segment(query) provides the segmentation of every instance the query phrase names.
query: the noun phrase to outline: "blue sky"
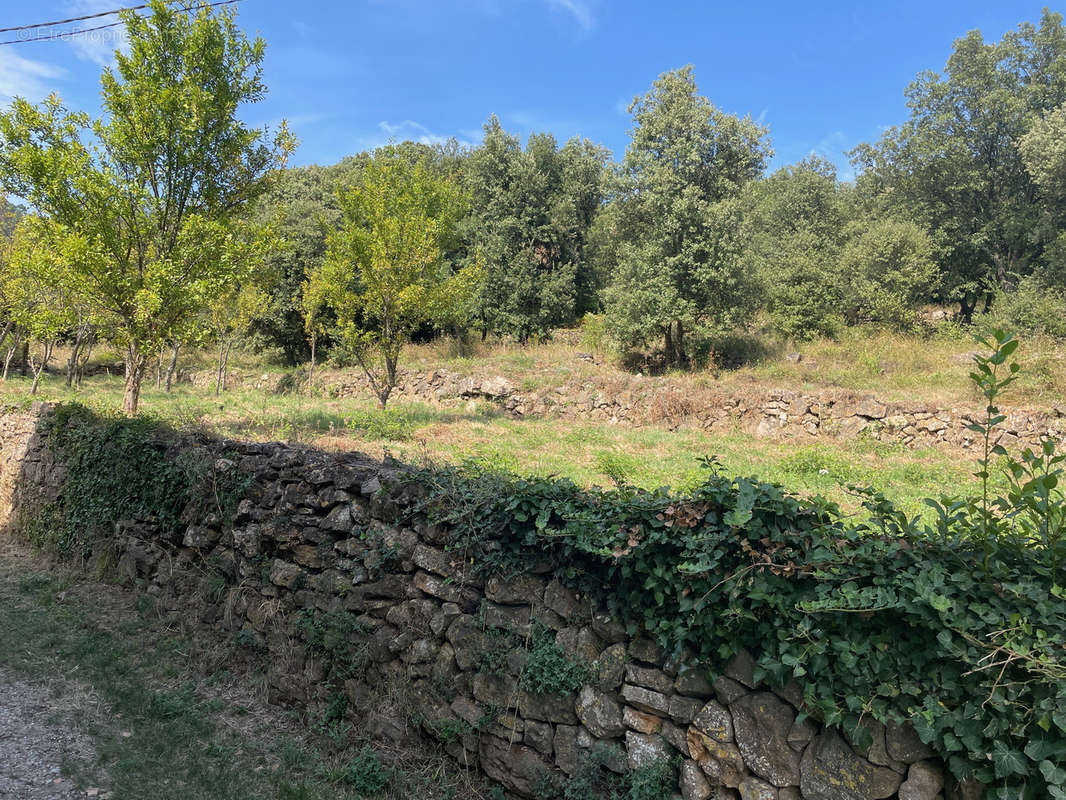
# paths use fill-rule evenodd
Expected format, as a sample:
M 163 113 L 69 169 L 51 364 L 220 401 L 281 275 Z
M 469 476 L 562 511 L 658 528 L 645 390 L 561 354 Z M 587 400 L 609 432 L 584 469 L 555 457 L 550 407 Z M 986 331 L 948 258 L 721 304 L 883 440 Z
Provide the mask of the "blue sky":
M 267 39 L 266 78 L 271 92 L 264 102 L 246 110 L 245 117 L 256 124 L 287 118 L 301 142 L 294 163 L 332 163 L 349 154 L 396 139 L 479 141 L 482 122 L 493 112 L 515 133 L 549 130 L 562 140 L 578 134 L 610 147 L 619 157 L 624 152 L 631 123 L 625 107 L 663 71 L 691 63 L 702 92 L 726 111 L 749 115 L 769 125 L 775 151 L 774 166 L 795 162 L 814 151 L 839 163 L 843 177 L 850 175 L 844 151 L 906 118 L 903 90 L 920 69 L 943 67 L 954 39 L 977 27 L 992 40 L 1024 20 L 1038 22 L 1043 2 L 902 0 L 893 3 L 598 0 L 354 0 L 347 2 L 244 0 L 237 8 L 242 27 Z M 17 93 L 35 99 L 57 90 L 72 107 L 98 111 L 99 70 L 116 44 L 114 29 L 60 41 L 37 41 L 0 46 L 0 102 Z M 0 27 L 35 23 L 130 4 L 119 0 L 0 0 Z

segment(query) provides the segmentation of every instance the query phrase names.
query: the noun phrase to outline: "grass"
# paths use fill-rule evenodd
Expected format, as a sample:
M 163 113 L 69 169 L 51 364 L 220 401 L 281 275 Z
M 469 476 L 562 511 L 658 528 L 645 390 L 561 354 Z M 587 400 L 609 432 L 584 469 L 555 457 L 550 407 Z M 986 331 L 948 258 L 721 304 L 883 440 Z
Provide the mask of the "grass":
M 142 396 L 143 410 L 177 427 L 201 429 L 229 437 L 296 441 L 332 449 L 361 451 L 377 457 L 387 453 L 410 462 L 456 463 L 471 462 L 527 474 L 568 476 L 583 486 L 622 480 L 647 489 L 665 485 L 686 489 L 701 478 L 700 459 L 715 455 L 727 472 L 754 476 L 780 483 L 803 495 L 821 494 L 850 508 L 856 504 L 846 487 L 852 483 L 875 485 L 911 514 L 924 511 L 922 499 L 974 486 L 971 465 L 954 453 L 932 449 L 915 449 L 863 439 L 804 444 L 755 437 L 741 432 L 715 433 L 684 425 L 675 428 L 614 426 L 592 421 L 570 421 L 552 418 L 510 418 L 490 404 L 472 402 L 460 407 L 398 402 L 381 412 L 368 396 L 340 398 L 269 394 L 252 389 L 229 391 L 217 399 L 211 392 L 182 385 L 168 395 L 148 386 Z M 49 378 L 40 390 L 42 399 L 75 400 L 111 413 L 121 401 L 121 379 L 99 376 L 87 379 L 81 392 L 67 391 L 58 378 Z M 26 402 L 26 384 L 13 378 L 0 387 L 0 402 Z
M 391 800 L 415 796 L 433 799 L 487 796 L 482 787 L 442 755 L 379 751 L 351 726 L 307 730 L 304 720 L 267 705 L 246 687 L 262 679 L 253 674 L 228 672 L 238 645 L 209 644 L 187 637 L 168 619 L 156 613 L 149 594 L 137 600 L 113 588 L 77 581 L 61 572 L 32 572 L 33 556 L 7 553 L 0 561 L 0 666 L 31 682 L 44 684 L 76 711 L 77 724 L 87 732 L 96 751 L 95 759 L 82 763 L 68 759 L 61 767 L 78 788 L 106 787 L 112 800 L 310 800 L 372 798 Z M 97 700 L 89 706 L 75 699 L 88 696 Z

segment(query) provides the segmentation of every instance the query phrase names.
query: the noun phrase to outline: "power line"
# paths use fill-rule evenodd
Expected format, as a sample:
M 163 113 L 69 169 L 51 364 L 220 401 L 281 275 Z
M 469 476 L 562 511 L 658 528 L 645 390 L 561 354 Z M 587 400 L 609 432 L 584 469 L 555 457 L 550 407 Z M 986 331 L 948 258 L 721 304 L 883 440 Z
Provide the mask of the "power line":
M 40 41 L 52 41 L 62 39 L 71 38 L 85 33 L 102 30 L 124 25 L 124 22 L 120 21 L 92 27 L 54 33 L 44 36 L 38 36 L 0 41 L 0 45 L 19 44 Z M 133 11 L 150 7 L 149 3 L 145 4 L 91 15 L 33 25 L 4 28 L 0 28 L 0 32 L 24 31 L 112 15 L 124 11 Z M 243 0 L 217 0 L 216 2 L 206 3 L 182 8 L 185 12 L 224 5 L 235 5 Z

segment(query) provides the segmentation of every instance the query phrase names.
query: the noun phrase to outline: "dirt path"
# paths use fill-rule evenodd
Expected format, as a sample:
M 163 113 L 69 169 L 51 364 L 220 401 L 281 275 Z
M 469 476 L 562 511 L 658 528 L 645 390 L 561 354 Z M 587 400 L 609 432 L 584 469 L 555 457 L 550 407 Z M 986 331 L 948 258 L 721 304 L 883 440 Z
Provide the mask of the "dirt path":
M 87 736 L 79 730 L 72 718 L 70 695 L 58 696 L 47 688 L 20 680 L 7 670 L 0 668 L 0 798 L 15 800 L 69 800 L 88 797 L 107 798 L 107 793 L 95 787 L 80 791 L 61 773 L 61 766 L 75 761 L 84 762 L 93 758 L 93 748 Z

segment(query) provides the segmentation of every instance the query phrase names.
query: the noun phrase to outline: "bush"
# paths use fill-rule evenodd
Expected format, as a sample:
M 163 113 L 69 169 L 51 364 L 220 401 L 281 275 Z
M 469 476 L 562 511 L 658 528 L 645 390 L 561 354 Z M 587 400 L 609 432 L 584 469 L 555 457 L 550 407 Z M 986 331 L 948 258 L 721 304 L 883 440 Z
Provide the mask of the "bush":
M 991 325 L 1032 336 L 1042 335 L 1058 339 L 1066 339 L 1066 290 L 1042 287 L 1036 279 L 1030 277 L 1022 280 L 1015 292 L 1001 293 L 995 298 L 986 321 Z

